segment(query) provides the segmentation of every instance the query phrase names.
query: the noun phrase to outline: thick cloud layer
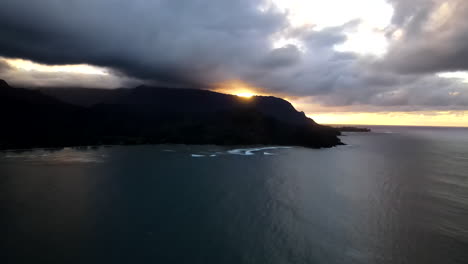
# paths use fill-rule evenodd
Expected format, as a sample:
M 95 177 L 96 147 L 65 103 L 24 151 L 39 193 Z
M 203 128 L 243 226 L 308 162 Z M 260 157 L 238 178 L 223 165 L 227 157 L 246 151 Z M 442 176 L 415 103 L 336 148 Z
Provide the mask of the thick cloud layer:
M 396 38 L 384 62 L 394 70 L 403 73 L 431 73 L 447 71 L 453 71 L 468 70 L 468 24 L 466 20 L 468 16 L 468 1 L 464 0 L 452 0 L 448 1 L 434 0 L 418 0 L 414 1 L 400 0 L 392 0 L 396 9 L 396 14 L 393 20 L 395 27 L 390 33 Z
M 0 57 L 23 58 L 46 64 L 76 64 L 85 63 L 109 68 L 113 72 L 106 83 L 100 76 L 85 79 L 85 84 L 102 83 L 113 85 L 123 79 L 127 84 L 135 81 L 207 87 L 212 84 L 230 80 L 239 80 L 267 89 L 270 93 L 302 97 L 324 106 L 345 107 L 362 111 L 395 110 L 468 109 L 468 89 L 466 84 L 456 80 L 440 78 L 433 73 L 457 70 L 468 70 L 468 25 L 464 21 L 468 14 L 468 3 L 463 0 L 389 0 L 395 10 L 391 25 L 385 30 L 389 41 L 389 52 L 381 58 L 337 51 L 336 46 L 345 43 L 349 32 L 353 32 L 363 22 L 354 20 L 340 26 L 317 29 L 312 25 L 292 27 L 286 15 L 264 0 L 220 0 L 214 1 L 202 0 L 184 1 L 162 0 L 73 0 L 67 1 L 45 0 L 38 1 L 20 0 L 4 0 L 0 9 Z M 22 79 L 24 83 L 43 80 L 42 84 L 64 85 L 79 81 L 83 76 L 78 75 L 57 80 L 49 74 L 22 72 L 0 61 L 0 77 L 8 79 Z M 285 45 L 276 45 L 280 39 L 287 40 Z
M 105 0 L 101 1 L 87 0 L 58 1 L 52 0 L 35 1 L 21 0 L 7 0 L 2 2 L 0 13 L 0 33 L 2 37 L 0 44 L 0 52 L 2 56 L 27 58 L 44 63 L 55 64 L 87 63 L 109 67 L 138 78 L 172 82 L 191 83 L 203 83 L 214 80 L 228 78 L 232 68 L 241 67 L 252 64 L 270 49 L 269 36 L 283 26 L 285 19 L 279 14 L 270 11 L 260 12 L 257 1 L 245 0 L 199 1 Z

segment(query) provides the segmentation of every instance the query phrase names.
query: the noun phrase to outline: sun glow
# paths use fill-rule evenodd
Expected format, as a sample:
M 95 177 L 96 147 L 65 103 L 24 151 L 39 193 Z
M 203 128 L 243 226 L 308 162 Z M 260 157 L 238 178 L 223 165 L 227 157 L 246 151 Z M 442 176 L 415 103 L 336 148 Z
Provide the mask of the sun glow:
M 254 96 L 254 94 L 249 92 L 239 92 L 241 93 L 237 93 L 233 94 L 239 97 L 250 98 Z
M 239 97 L 246 98 L 252 98 L 253 96 L 260 95 L 260 90 L 263 90 L 262 89 L 251 85 L 245 82 L 237 80 L 231 80 L 233 81 L 228 81 L 220 83 L 214 85 L 214 87 L 213 91 L 222 93 L 235 95 Z

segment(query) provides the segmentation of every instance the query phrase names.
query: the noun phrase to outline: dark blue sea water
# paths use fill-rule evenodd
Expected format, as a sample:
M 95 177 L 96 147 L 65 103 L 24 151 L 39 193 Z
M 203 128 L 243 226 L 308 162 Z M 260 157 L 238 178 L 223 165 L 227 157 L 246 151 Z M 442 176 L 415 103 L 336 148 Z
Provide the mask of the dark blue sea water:
M 373 127 L 373 133 L 348 133 L 342 140 L 349 145 L 329 149 L 317 150 L 298 147 L 275 149 L 235 150 L 240 147 L 194 146 L 123 146 L 92 149 L 64 149 L 57 151 L 0 152 L 0 263 L 300 263 L 383 263 L 436 264 L 468 263 L 468 129 L 444 128 Z

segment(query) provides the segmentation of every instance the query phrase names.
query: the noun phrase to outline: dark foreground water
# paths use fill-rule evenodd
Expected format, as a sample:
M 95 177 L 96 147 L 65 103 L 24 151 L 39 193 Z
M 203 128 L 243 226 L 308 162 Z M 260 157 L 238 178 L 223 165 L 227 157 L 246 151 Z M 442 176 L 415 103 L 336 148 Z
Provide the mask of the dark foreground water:
M 437 264 L 468 263 L 468 129 L 379 127 L 372 133 L 350 134 L 342 139 L 349 145 L 325 150 L 298 148 L 248 151 L 212 146 L 131 146 L 80 150 L 68 149 L 52 152 L 38 150 L 20 153 L 0 153 L 0 263 L 291 263 L 386 263 Z

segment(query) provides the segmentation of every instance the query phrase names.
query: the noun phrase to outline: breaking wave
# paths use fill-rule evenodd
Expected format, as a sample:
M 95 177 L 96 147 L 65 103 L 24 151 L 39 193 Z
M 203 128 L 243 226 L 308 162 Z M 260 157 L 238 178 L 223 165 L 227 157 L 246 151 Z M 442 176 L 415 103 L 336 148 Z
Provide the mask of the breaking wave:
M 275 147 L 266 147 L 258 148 L 240 149 L 235 149 L 227 151 L 227 153 L 235 155 L 244 155 L 246 156 L 255 155 L 255 152 L 266 150 L 285 149 L 289 149 L 293 147 L 283 147 L 277 146 Z M 273 153 L 264 152 L 264 153 L 264 155 L 270 155 Z M 265 154 L 265 153 L 269 153 L 267 154 Z

